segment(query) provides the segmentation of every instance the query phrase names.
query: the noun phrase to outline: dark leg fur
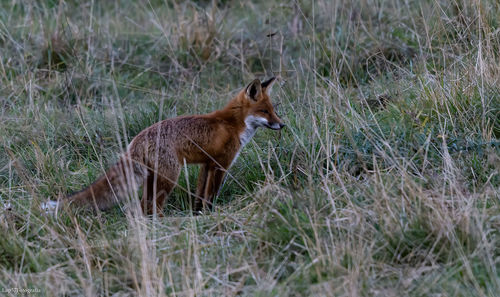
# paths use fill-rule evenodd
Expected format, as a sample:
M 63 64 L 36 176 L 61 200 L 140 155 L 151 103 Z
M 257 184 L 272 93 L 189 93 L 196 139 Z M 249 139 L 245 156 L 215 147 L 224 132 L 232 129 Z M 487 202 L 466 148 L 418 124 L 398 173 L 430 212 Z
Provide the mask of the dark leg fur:
M 202 166 L 198 179 L 198 183 L 197 187 L 194 211 L 200 211 L 207 208 L 209 209 L 213 209 L 213 200 L 215 196 L 216 196 L 221 185 L 225 174 L 225 170 L 219 167 L 212 164 L 206 164 Z
M 178 175 L 171 179 L 165 178 L 150 172 L 147 177 L 144 181 L 143 188 L 143 196 L 141 202 L 141 207 L 145 215 L 153 215 L 156 207 L 156 212 L 159 216 L 163 216 L 163 206 L 166 199 L 173 189 L 175 185 Z

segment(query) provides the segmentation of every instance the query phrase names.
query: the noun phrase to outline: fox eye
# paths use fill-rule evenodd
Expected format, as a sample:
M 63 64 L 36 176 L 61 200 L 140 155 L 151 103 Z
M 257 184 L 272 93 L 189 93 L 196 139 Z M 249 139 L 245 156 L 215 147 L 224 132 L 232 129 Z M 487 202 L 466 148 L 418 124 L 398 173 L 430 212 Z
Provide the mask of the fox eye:
M 266 114 L 270 113 L 266 110 L 261 110 L 259 111 L 265 114 Z

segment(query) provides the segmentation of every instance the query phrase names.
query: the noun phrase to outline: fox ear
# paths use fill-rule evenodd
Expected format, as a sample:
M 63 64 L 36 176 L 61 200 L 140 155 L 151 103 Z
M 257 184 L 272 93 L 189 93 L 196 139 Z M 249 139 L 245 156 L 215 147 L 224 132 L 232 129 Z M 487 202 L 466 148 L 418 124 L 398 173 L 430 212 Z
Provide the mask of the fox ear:
M 257 100 L 261 97 L 262 89 L 261 83 L 259 79 L 254 79 L 246 88 L 246 89 L 245 93 L 247 98 L 254 101 L 259 101 Z
M 273 77 L 263 82 L 262 83 L 262 87 L 265 93 L 270 94 L 271 89 L 274 84 L 275 83 L 277 78 L 275 77 Z

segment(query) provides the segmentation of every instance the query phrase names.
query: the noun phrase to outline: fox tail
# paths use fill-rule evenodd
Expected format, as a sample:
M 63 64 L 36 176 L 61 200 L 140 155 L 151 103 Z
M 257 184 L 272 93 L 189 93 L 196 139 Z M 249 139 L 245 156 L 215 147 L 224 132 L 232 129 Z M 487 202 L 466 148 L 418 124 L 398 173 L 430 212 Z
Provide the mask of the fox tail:
M 71 207 L 84 208 L 99 210 L 104 210 L 111 207 L 120 201 L 126 199 L 127 195 L 137 189 L 145 173 L 138 164 L 134 164 L 130 159 L 123 157 L 116 164 L 112 166 L 92 184 L 84 189 L 58 201 L 52 200 L 42 204 L 42 209 L 49 212 L 56 210 L 60 207 L 60 203 L 71 205 Z

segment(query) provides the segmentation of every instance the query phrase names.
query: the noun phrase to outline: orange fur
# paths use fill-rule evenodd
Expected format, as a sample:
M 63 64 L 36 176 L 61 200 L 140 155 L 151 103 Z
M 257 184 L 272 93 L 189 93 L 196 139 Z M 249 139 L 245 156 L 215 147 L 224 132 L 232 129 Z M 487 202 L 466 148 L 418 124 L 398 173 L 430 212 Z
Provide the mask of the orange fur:
M 243 145 L 248 142 L 259 126 L 274 129 L 281 129 L 284 125 L 275 113 L 269 97 L 269 91 L 276 78 L 272 78 L 262 84 L 257 78 L 245 88 L 222 109 L 203 115 L 183 116 L 164 120 L 153 125 L 140 132 L 131 142 L 126 152 L 121 159 L 93 184 L 68 198 L 69 203 L 79 206 L 101 209 L 108 208 L 133 191 L 142 183 L 143 189 L 141 204 L 144 214 L 151 214 L 156 210 L 160 215 L 165 199 L 175 186 L 183 164 L 201 164 L 196 191 L 195 211 L 210 206 L 222 183 L 226 172 L 237 156 Z

